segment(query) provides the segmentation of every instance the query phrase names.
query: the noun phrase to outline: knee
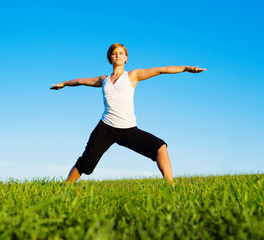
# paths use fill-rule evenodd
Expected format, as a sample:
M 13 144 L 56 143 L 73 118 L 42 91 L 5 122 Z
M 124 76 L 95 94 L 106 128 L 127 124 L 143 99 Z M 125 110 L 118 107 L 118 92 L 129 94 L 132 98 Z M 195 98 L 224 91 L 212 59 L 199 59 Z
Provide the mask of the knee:
M 79 157 L 75 165 L 76 168 L 80 174 L 81 175 L 83 173 L 87 175 L 89 175 L 93 173 L 95 166 L 96 165 L 92 164 L 88 161 L 87 161 L 88 159 L 82 156 L 83 157 Z
M 82 172 L 87 175 L 88 175 L 92 174 L 94 169 L 86 169 L 86 170 Z
M 93 173 L 93 170 L 89 170 L 86 174 L 89 175 Z

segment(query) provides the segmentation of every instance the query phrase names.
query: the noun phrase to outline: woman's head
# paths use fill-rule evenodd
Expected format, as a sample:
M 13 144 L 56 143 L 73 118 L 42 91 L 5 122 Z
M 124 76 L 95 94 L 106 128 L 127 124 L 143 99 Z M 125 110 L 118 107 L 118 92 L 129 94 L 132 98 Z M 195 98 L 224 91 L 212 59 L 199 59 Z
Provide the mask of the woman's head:
M 107 54 L 107 58 L 110 64 L 113 64 L 113 61 L 118 60 L 119 60 L 119 58 L 123 59 L 125 64 L 127 62 L 128 52 L 125 46 L 119 43 L 113 43 L 108 50 Z

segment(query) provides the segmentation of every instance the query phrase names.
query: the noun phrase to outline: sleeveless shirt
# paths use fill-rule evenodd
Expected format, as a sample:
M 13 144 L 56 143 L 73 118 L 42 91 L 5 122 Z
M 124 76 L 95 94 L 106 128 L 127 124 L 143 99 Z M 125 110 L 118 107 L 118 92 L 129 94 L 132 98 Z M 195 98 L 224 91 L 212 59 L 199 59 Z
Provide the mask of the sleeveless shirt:
M 134 112 L 134 89 L 132 85 L 128 76 L 128 72 L 126 71 L 115 81 L 114 85 L 111 81 L 109 75 L 104 81 L 102 87 L 103 98 L 105 109 L 101 119 L 105 123 L 116 128 L 130 128 L 136 126 L 136 118 Z

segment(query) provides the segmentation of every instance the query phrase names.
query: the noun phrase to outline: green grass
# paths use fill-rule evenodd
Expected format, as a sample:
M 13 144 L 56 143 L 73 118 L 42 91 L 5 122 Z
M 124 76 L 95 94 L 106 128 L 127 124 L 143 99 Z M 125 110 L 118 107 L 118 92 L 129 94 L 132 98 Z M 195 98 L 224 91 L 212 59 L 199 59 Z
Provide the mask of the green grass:
M 12 179 L 6 182 L 0 182 L 0 239 L 85 239 L 193 239 L 264 239 L 264 174 L 244 175 L 197 177 L 178 177 L 174 179 L 175 186 L 171 187 L 168 183 L 161 179 L 116 180 L 106 181 L 80 181 L 71 186 L 66 186 L 64 182 L 46 179 L 40 179 L 21 183 Z

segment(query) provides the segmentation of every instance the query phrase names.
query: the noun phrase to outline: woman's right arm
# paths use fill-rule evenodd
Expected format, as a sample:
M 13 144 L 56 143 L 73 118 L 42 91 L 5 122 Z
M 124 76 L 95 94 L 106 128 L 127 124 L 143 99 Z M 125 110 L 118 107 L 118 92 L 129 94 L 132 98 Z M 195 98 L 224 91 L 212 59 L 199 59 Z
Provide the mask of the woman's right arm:
M 105 79 L 108 76 L 102 75 L 104 76 L 101 76 L 93 78 L 81 78 L 75 79 L 68 81 L 62 82 L 58 84 L 52 84 L 52 87 L 50 89 L 58 90 L 61 89 L 66 86 L 72 86 L 70 87 L 76 86 L 83 85 L 95 87 L 102 87 L 102 84 Z

